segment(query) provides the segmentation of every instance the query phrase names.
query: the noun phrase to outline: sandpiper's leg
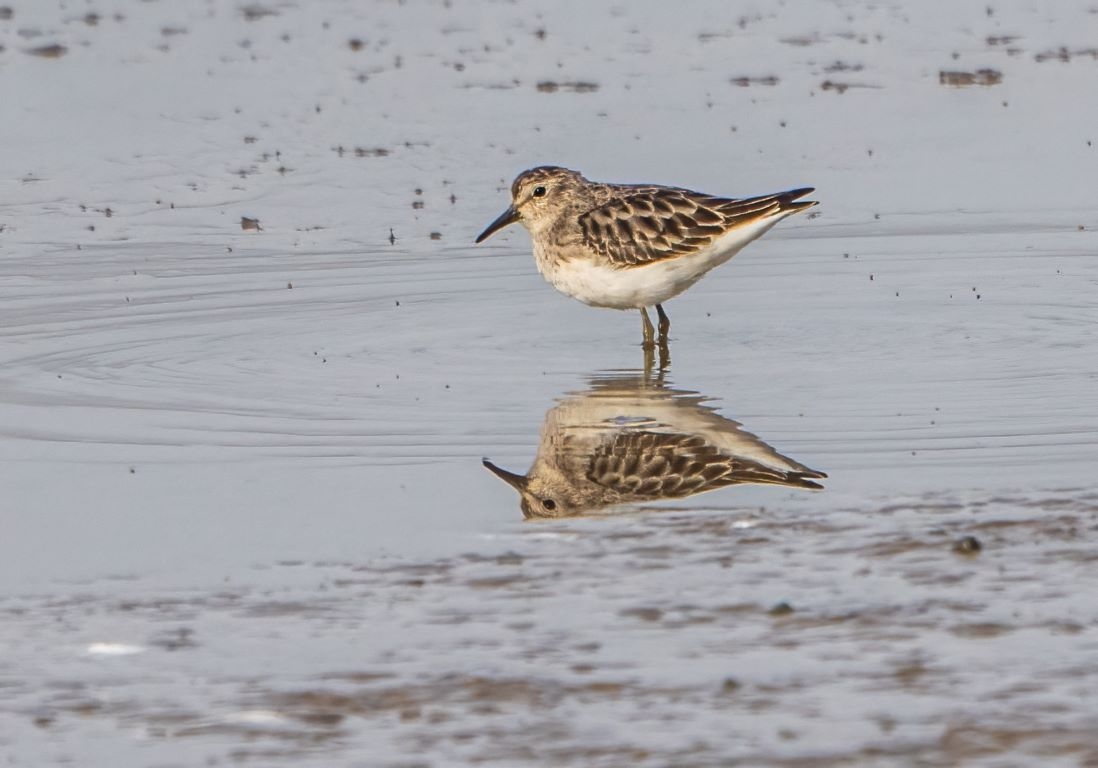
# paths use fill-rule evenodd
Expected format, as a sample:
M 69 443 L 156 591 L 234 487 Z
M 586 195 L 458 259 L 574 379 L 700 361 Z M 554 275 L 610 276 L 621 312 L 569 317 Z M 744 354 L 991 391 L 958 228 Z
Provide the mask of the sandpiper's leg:
M 670 321 L 661 304 L 655 304 L 659 320 L 659 335 L 665 344 L 670 326 Z
M 650 349 L 654 347 L 654 340 L 655 330 L 647 313 L 646 308 L 641 307 L 639 311 L 641 312 L 643 327 L 643 345 L 646 349 Z

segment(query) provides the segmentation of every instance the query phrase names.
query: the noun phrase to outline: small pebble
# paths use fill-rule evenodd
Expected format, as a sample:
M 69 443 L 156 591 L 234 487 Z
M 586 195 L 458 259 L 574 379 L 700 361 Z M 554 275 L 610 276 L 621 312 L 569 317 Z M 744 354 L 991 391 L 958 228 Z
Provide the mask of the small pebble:
M 966 555 L 973 555 L 977 554 L 982 550 L 982 546 L 979 540 L 973 536 L 969 535 L 963 537 L 955 542 L 952 549 L 956 553 Z
M 772 616 L 784 616 L 794 613 L 794 609 L 788 602 L 782 601 L 772 607 L 768 612 Z

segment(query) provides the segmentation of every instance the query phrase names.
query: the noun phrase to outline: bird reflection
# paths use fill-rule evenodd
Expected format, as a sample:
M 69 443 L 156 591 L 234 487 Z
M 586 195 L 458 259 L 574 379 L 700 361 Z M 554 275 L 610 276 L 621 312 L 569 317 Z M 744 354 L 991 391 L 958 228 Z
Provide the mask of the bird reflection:
M 592 378 L 589 389 L 566 396 L 546 414 L 535 461 L 525 476 L 505 470 L 485 459 L 484 466 L 519 492 L 524 518 L 574 516 L 617 505 L 683 498 L 699 493 L 745 483 L 778 485 L 809 489 L 823 488 L 816 480 L 828 477 L 783 455 L 706 404 L 709 399 L 695 392 L 670 388 L 662 381 L 640 375 Z

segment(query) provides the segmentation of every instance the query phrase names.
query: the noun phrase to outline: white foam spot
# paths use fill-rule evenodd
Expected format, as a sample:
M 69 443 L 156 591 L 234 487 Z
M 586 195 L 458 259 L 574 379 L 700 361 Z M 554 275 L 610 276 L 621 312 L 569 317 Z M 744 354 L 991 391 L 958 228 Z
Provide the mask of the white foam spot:
M 287 723 L 287 718 L 280 713 L 270 710 L 246 710 L 230 714 L 227 719 L 232 722 L 240 723 L 249 725 L 264 726 L 281 725 Z
M 123 656 L 132 655 L 144 652 L 146 649 L 141 646 L 122 643 L 99 642 L 88 645 L 85 651 L 86 655 L 93 656 Z

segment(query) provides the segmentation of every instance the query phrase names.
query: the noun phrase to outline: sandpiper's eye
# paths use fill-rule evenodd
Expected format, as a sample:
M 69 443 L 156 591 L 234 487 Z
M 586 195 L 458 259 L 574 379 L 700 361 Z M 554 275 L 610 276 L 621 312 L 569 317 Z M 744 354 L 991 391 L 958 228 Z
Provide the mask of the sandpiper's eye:
M 533 197 L 540 197 L 545 196 L 547 191 L 546 187 L 542 186 L 538 186 L 533 189 L 532 194 Z
M 545 509 L 549 511 L 553 511 L 556 507 L 556 503 L 552 498 L 542 499 L 542 503 Z

